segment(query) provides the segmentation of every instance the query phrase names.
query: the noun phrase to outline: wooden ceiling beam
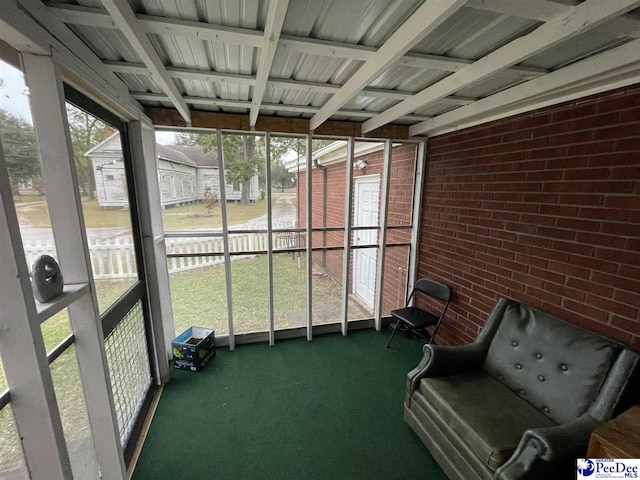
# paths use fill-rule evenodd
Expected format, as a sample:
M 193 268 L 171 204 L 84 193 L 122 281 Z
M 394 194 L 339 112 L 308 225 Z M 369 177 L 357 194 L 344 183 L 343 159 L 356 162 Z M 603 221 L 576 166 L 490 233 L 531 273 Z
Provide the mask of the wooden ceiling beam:
M 191 110 L 191 126 L 188 126 L 177 110 L 171 108 L 147 107 L 144 111 L 156 127 L 172 127 L 176 129 L 216 129 L 242 131 L 253 131 L 270 132 L 274 134 L 299 134 L 304 135 L 309 133 L 309 119 L 263 116 L 259 117 L 253 129 L 250 124 L 249 115 L 232 114 Z M 409 127 L 398 125 L 387 125 L 381 128 L 363 135 L 361 129 L 361 123 L 355 122 L 329 120 L 323 123 L 313 134 L 323 136 L 348 136 L 399 140 L 408 139 Z

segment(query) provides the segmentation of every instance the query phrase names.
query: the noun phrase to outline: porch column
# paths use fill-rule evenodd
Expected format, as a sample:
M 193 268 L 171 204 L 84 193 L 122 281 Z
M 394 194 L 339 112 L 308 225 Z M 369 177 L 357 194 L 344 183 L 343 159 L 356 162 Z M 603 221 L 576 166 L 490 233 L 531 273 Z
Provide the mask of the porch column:
M 391 140 L 386 140 L 384 147 L 384 158 L 381 183 L 380 206 L 379 234 L 378 238 L 379 244 L 377 255 L 376 287 L 374 305 L 374 321 L 376 330 L 380 331 L 382 327 L 382 315 L 384 280 L 384 272 L 387 232 L 388 212 L 390 173 L 391 175 L 392 150 L 393 146 Z
M 27 266 L 6 163 L 0 147 L 0 255 L 2 259 L 0 265 L 0 347 L 5 375 L 10 392 L 12 409 L 29 471 L 33 480 L 72 480 L 72 472 L 51 376 Z
M 138 120 L 128 123 L 128 130 L 138 204 L 144 261 L 153 335 L 153 364 L 156 371 L 155 377 L 162 383 L 169 382 L 170 372 L 168 360 L 171 353 L 171 341 L 175 336 L 175 330 L 170 293 L 169 278 L 166 256 L 165 240 L 162 217 L 161 196 L 159 192 L 155 135 L 153 127 L 145 125 Z
M 412 215 L 411 246 L 409 261 L 409 266 L 407 279 L 408 281 L 406 295 L 409 295 L 413 289 L 416 281 L 419 250 L 420 224 L 424 176 L 426 164 L 427 141 L 418 143 L 415 174 Z M 411 299 L 411 304 L 414 304 L 414 298 Z
M 91 294 L 82 296 L 68 307 L 69 317 L 75 340 L 76 351 L 97 458 L 103 480 L 122 480 L 127 478 L 124 459 L 120 442 L 117 419 L 104 344 L 104 338 L 93 279 L 76 174 L 73 152 L 68 125 L 62 80 L 56 67 L 50 57 L 23 53 L 23 60 L 26 83 L 29 88 L 32 112 L 43 178 L 57 253 L 66 284 L 89 284 Z

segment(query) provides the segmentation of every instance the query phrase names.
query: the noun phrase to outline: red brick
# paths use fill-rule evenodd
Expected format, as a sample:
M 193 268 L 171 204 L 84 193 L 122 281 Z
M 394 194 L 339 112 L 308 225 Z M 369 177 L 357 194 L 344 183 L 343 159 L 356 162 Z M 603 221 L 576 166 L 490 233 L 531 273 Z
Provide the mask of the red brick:
M 563 304 L 566 308 L 576 312 L 584 316 L 592 319 L 599 320 L 603 322 L 607 320 L 608 312 L 594 308 L 590 306 L 586 305 L 582 302 L 577 302 L 569 299 L 565 299 Z
M 619 329 L 630 332 L 640 332 L 640 321 L 636 320 L 632 320 L 616 315 L 612 315 L 611 325 Z
M 556 238 L 557 239 L 572 240 L 576 237 L 576 232 L 571 230 L 566 230 L 555 228 L 540 226 L 537 229 L 537 234 L 544 237 Z
M 605 201 L 605 206 L 611 208 L 634 209 L 640 209 L 640 195 L 634 195 L 628 196 L 608 196 Z M 618 194 L 618 191 L 614 192 Z
M 585 205 L 592 206 L 602 205 L 604 201 L 604 197 L 601 195 L 575 194 L 560 194 L 558 200 L 559 203 L 562 204 Z
M 612 171 L 607 168 L 592 168 L 590 169 L 566 170 L 565 169 L 563 179 L 566 180 L 584 180 L 603 179 L 607 179 Z
M 636 308 L 636 309 L 640 309 L 640 294 L 636 293 L 633 293 L 617 290 L 614 295 L 614 300 L 621 302 Z
M 423 206 L 419 274 L 430 275 L 452 284 L 457 293 L 441 333 L 442 344 L 467 342 L 473 339 L 492 309 L 495 299 L 505 296 L 517 299 L 572 322 L 640 349 L 640 116 L 640 87 L 626 87 L 619 89 L 432 138 L 427 146 L 429 160 Z
M 617 270 L 617 264 L 612 262 L 608 262 L 600 259 L 587 256 L 571 255 L 570 260 L 569 259 L 570 264 L 575 265 L 593 270 L 610 273 L 615 273 Z
M 605 311 L 611 313 L 623 316 L 629 318 L 635 318 L 638 312 L 637 308 L 632 307 L 600 297 L 588 293 L 585 297 L 584 301 L 586 305 L 590 305 L 594 307 Z
M 588 231 L 589 232 L 596 232 L 600 229 L 601 223 L 596 221 L 587 220 L 574 218 L 557 218 L 555 224 L 559 228 Z
M 605 285 L 612 288 L 634 292 L 640 291 L 640 277 L 636 276 L 621 276 L 613 275 L 602 272 L 593 272 L 591 280 L 599 284 Z M 623 275 L 629 272 L 622 268 L 621 273 Z
M 585 279 L 589 278 L 589 270 L 578 266 L 553 261 L 549 261 L 548 265 L 548 269 L 559 273 L 574 277 Z
M 607 298 L 611 298 L 615 290 L 600 283 L 574 278 L 567 278 L 567 286 L 584 292 L 591 293 Z
M 613 248 L 623 248 L 625 245 L 625 239 L 621 237 L 609 235 L 604 235 L 593 233 L 578 232 L 576 240 L 578 242 L 595 246 L 600 245 Z

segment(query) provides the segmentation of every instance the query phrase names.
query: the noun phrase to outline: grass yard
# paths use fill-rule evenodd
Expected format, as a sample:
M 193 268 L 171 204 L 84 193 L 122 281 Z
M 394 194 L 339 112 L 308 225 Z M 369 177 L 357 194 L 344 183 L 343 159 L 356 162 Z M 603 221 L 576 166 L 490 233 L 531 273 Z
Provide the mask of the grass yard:
M 219 204 L 215 205 L 210 216 L 202 202 L 174 207 L 168 207 L 162 211 L 165 230 L 185 230 L 203 228 L 221 228 L 221 213 Z M 83 209 L 86 228 L 130 228 L 130 216 L 128 211 L 119 209 L 107 209 L 101 208 L 96 200 L 82 199 Z M 266 214 L 266 200 L 259 200 L 243 207 L 236 203 L 227 203 L 227 213 L 230 225 L 244 223 Z M 50 227 L 47 203 L 36 206 L 29 206 L 28 201 L 18 205 L 18 214 L 21 224 L 33 227 Z
M 30 193 L 26 194 L 22 194 L 14 195 L 13 198 L 14 203 L 31 203 L 45 200 L 45 196 L 41 195 L 38 193 Z
M 218 335 L 228 334 L 228 322 L 224 265 L 214 265 L 193 271 L 170 274 L 171 294 L 176 334 L 191 326 L 201 326 L 214 328 Z M 268 294 L 267 255 L 260 255 L 252 258 L 233 261 L 231 267 L 234 324 L 235 334 L 268 330 Z M 294 257 L 290 254 L 275 254 L 273 260 L 274 304 L 275 329 L 306 326 L 306 275 L 304 255 Z M 313 276 L 313 298 L 314 324 L 340 322 L 341 290 L 340 285 L 327 276 Z M 369 317 L 357 304 L 350 303 L 349 319 Z

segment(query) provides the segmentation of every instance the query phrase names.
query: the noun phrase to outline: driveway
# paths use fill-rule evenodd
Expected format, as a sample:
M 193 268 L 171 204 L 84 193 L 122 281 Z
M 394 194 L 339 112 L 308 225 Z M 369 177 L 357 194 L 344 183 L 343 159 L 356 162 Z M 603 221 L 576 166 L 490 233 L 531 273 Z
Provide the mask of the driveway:
M 286 225 L 291 227 L 297 224 L 297 209 L 293 202 L 296 197 L 295 194 L 279 196 L 272 210 L 272 215 L 274 228 Z M 53 236 L 51 228 L 32 227 L 21 222 L 20 228 L 23 241 L 33 242 L 37 241 L 46 242 L 53 242 Z M 129 235 L 129 229 L 123 228 L 87 228 L 87 236 L 89 240 L 101 239 L 99 240 L 112 239 L 121 236 Z M 255 230 L 267 228 L 267 214 L 245 223 L 230 225 L 228 229 L 243 230 Z M 35 202 L 27 205 L 17 205 L 17 209 L 38 208 L 38 204 L 44 204 L 44 202 Z M 213 231 L 219 231 L 222 229 L 213 229 Z

